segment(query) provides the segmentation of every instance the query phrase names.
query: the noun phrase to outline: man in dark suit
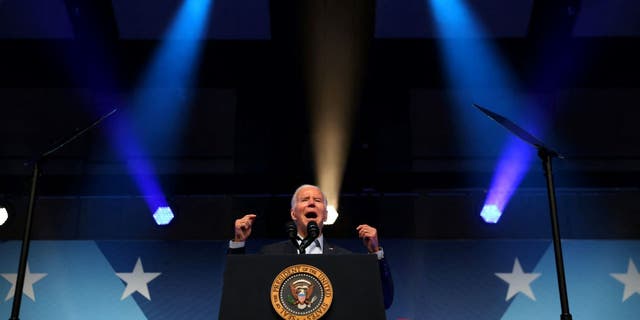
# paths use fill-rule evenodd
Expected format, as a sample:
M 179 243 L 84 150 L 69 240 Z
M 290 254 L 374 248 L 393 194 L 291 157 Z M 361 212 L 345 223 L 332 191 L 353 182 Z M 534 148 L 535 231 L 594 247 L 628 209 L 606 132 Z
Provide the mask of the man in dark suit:
M 302 185 L 297 189 L 292 197 L 290 215 L 297 229 L 298 239 L 304 239 L 307 235 L 307 224 L 313 220 L 318 225 L 320 232 L 318 238 L 306 248 L 305 253 L 310 254 L 351 254 L 349 250 L 328 243 L 322 233 L 322 228 L 327 218 L 327 199 L 319 187 L 312 185 Z M 377 254 L 384 299 L 385 308 L 389 308 L 393 300 L 393 283 L 389 266 L 384 256 L 384 251 L 379 245 L 377 229 L 368 225 L 364 224 L 357 226 L 356 231 L 370 254 Z M 234 239 L 229 242 L 229 254 L 241 254 L 245 252 L 245 242 L 251 234 L 253 221 L 257 218 L 255 214 L 248 214 L 235 221 L 235 232 Z M 298 250 L 291 241 L 283 241 L 262 247 L 260 252 L 264 254 L 299 254 Z M 297 240 L 299 245 L 302 240 Z

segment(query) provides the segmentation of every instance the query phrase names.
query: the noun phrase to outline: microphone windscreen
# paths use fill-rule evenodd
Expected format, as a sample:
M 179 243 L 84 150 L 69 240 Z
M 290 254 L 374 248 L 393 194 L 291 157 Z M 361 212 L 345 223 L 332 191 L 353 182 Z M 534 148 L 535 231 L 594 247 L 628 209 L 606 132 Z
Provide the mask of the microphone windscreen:
M 296 238 L 297 236 L 297 228 L 294 222 L 292 221 L 290 221 L 286 223 L 285 228 L 286 226 L 286 231 L 289 238 Z
M 308 236 L 314 239 L 318 237 L 320 232 L 318 224 L 314 221 L 310 221 L 307 226 L 307 232 Z

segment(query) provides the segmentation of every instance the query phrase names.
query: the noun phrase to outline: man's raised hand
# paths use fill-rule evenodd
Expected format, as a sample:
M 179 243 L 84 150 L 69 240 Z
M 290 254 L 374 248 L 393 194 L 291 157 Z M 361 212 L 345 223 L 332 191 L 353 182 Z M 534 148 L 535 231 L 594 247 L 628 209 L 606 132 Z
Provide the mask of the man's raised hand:
M 235 229 L 234 242 L 243 242 L 251 235 L 253 221 L 255 220 L 256 216 L 255 214 L 248 214 L 237 220 L 236 219 L 234 229 Z

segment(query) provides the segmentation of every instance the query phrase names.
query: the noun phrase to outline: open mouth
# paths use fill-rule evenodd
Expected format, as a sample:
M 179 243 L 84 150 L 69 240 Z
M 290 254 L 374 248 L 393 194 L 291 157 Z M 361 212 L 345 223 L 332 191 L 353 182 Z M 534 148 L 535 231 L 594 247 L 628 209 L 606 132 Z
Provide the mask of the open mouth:
M 308 219 L 314 219 L 318 217 L 316 216 L 318 216 L 316 212 L 308 212 L 307 214 L 306 212 L 304 216 Z

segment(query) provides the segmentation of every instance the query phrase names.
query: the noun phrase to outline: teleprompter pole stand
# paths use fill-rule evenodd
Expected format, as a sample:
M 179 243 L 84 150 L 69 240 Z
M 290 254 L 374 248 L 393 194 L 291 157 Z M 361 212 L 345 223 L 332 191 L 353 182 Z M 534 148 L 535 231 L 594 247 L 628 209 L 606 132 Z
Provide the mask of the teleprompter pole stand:
M 538 155 L 542 161 L 547 185 L 547 191 L 549 202 L 551 223 L 552 227 L 552 236 L 553 240 L 555 261 L 561 308 L 561 320 L 572 320 L 572 315 L 570 314 L 568 300 L 564 266 L 561 243 L 557 210 L 555 191 L 552 172 L 552 158 L 558 154 L 543 147 L 538 147 Z
M 78 131 L 68 138 L 64 139 L 62 143 L 54 145 L 54 147 L 38 156 L 26 165 L 33 164 L 32 177 L 28 208 L 24 230 L 22 245 L 20 254 L 18 270 L 10 319 L 8 320 L 19 320 L 19 315 L 21 303 L 27 263 L 30 244 L 33 215 L 36 199 L 36 194 L 38 177 L 40 173 L 40 163 L 47 157 L 63 147 L 67 144 L 75 140 L 115 113 L 118 109 L 114 109 L 104 115 L 83 130 Z
M 560 300 L 561 308 L 561 320 L 572 320 L 569 308 L 564 266 L 562 252 L 557 210 L 555 194 L 555 187 L 553 182 L 552 167 L 552 158 L 563 158 L 559 153 L 545 146 L 543 142 L 505 117 L 474 103 L 473 105 L 493 120 L 497 122 L 519 138 L 535 147 L 542 162 L 546 180 L 552 230 L 552 236 L 554 248 L 554 253 Z

